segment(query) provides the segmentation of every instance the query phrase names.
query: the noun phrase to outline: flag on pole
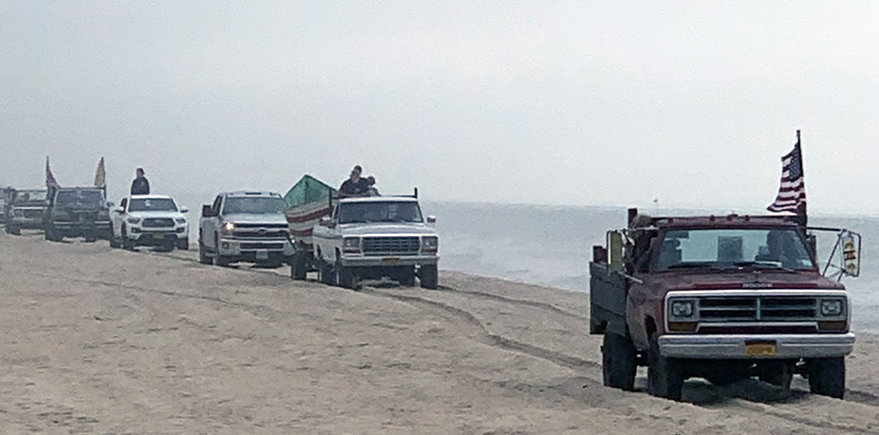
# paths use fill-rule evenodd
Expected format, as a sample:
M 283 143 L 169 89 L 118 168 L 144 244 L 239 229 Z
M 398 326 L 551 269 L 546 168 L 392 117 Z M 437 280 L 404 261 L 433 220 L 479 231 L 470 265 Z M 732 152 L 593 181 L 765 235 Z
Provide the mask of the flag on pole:
M 799 212 L 801 205 L 805 207 L 806 199 L 803 165 L 800 142 L 798 133 L 798 140 L 791 152 L 782 157 L 782 174 L 779 191 L 776 200 L 767 209 L 772 212 Z
M 48 189 L 51 189 L 59 187 L 59 185 L 56 180 L 51 170 L 49 162 L 49 158 L 47 155 L 46 160 L 46 185 Z
M 107 188 L 106 187 L 106 173 L 105 166 L 104 157 L 101 157 L 96 170 L 95 179 L 94 183 L 96 187 L 103 189 Z

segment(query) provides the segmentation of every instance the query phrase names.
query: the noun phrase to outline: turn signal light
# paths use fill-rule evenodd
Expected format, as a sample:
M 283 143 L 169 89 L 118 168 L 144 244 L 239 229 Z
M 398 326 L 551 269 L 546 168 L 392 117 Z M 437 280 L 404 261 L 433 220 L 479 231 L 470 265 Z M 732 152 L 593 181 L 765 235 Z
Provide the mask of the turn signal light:
M 819 321 L 818 326 L 820 331 L 833 331 L 844 332 L 846 329 L 846 321 Z
M 669 332 L 695 332 L 697 328 L 697 322 L 669 322 Z

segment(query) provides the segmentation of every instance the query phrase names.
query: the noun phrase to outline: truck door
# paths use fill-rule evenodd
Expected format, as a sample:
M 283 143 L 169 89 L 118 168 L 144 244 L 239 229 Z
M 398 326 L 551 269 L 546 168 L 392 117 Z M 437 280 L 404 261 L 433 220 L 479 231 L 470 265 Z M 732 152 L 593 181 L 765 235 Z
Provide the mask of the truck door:
M 211 216 L 206 218 L 202 219 L 201 233 L 204 246 L 214 249 L 217 248 L 216 242 L 219 236 L 219 213 L 222 203 L 222 195 L 218 195 L 212 204 L 211 209 Z

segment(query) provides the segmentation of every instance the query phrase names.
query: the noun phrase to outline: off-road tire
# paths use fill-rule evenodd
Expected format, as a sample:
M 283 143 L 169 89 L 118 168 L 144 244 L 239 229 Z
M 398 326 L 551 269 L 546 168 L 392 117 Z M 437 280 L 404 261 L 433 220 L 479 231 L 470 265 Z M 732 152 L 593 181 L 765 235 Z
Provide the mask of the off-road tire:
M 336 265 L 334 269 L 336 277 L 335 278 L 335 283 L 339 286 L 344 288 L 353 289 L 355 288 L 355 284 L 356 278 L 351 268 L 343 266 L 337 261 Z
M 765 363 L 763 368 L 762 366 L 762 371 L 759 375 L 760 380 L 775 386 L 781 389 L 787 395 L 789 394 L 794 371 L 794 367 L 793 364 L 785 361 L 777 361 L 779 362 Z
M 189 241 L 188 237 L 183 239 L 178 239 L 176 242 L 176 249 L 181 250 L 189 250 Z
M 294 253 L 291 263 L 291 279 L 296 280 L 305 280 L 307 276 L 306 263 L 306 259 L 304 253 L 300 251 Z
M 213 260 L 213 264 L 220 267 L 228 267 L 231 263 L 230 258 L 220 255 L 219 250 L 220 246 L 218 236 L 215 235 L 215 250 Z
M 403 286 L 410 287 L 415 286 L 416 282 L 416 275 L 414 267 L 408 267 L 400 270 L 398 277 L 399 284 Z
M 437 265 L 425 265 L 420 267 L 419 278 L 421 287 L 427 289 L 436 289 L 438 286 L 438 270 Z
M 604 385 L 609 387 L 618 388 L 628 391 L 633 391 L 637 368 L 636 351 L 630 338 L 621 336 L 616 334 L 605 333 L 602 348 L 602 358 L 603 380 Z
M 683 374 L 682 365 L 680 361 L 674 358 L 663 357 L 659 351 L 658 338 L 655 334 L 651 339 L 650 346 L 648 350 L 648 393 L 653 396 L 680 401 L 682 388 L 685 379 Z
M 843 399 L 845 390 L 845 362 L 844 357 L 835 357 L 833 358 L 823 358 L 808 360 L 807 366 L 810 388 L 811 393 L 842 399 Z
M 319 261 L 318 271 L 319 275 L 319 279 L 321 283 L 329 285 L 335 285 L 335 274 L 330 265 L 326 263 L 321 260 L 317 260 Z

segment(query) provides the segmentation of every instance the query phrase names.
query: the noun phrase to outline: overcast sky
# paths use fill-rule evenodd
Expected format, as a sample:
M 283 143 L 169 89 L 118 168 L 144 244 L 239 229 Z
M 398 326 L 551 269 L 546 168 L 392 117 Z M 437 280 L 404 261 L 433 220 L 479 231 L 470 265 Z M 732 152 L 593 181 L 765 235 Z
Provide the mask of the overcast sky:
M 780 156 L 791 150 L 797 129 L 802 129 L 806 185 L 811 211 L 879 213 L 879 48 L 879 2 L 550 2 L 477 1 L 243 2 L 46 2 L 2 0 L 0 14 L 0 184 L 41 185 L 45 155 L 50 155 L 56 178 L 65 185 L 90 183 L 99 157 L 106 156 L 111 197 L 124 195 L 136 166 L 144 166 L 156 193 L 213 193 L 223 189 L 262 188 L 284 192 L 306 172 L 337 186 L 355 163 L 376 176 L 382 192 L 407 192 L 416 184 L 427 198 L 437 200 L 648 206 L 690 206 L 760 210 L 774 200 L 780 174 Z

